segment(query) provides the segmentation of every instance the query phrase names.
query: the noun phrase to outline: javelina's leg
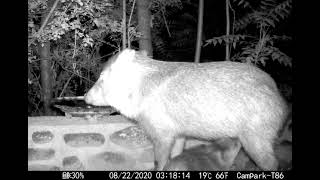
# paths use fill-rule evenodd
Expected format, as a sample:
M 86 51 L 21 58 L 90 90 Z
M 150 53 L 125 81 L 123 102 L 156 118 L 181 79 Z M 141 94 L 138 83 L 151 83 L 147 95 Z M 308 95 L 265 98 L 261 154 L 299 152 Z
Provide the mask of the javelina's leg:
M 161 139 L 158 139 L 160 138 L 154 140 L 154 145 L 155 163 L 155 170 L 160 171 L 162 171 L 164 167 L 168 161 L 170 157 L 170 155 L 174 141 L 174 137 L 161 137 Z
M 171 158 L 173 158 L 179 155 L 183 152 L 185 145 L 185 141 L 186 141 L 184 137 L 178 137 L 180 138 L 176 138 L 175 142 L 172 148 L 171 154 Z
M 256 136 L 250 135 L 252 136 L 246 136 L 245 138 L 241 138 L 241 142 L 245 150 L 252 159 L 261 169 L 266 170 L 277 170 L 278 166 L 278 162 L 275 156 L 275 154 L 273 148 L 273 140 L 270 139 L 265 137 L 260 136 Z

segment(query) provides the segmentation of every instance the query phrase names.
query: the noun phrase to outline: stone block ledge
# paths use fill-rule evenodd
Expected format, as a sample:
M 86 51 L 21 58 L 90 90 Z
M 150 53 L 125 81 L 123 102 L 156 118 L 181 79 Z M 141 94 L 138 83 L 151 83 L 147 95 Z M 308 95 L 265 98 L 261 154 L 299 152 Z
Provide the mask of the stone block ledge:
M 147 170 L 153 168 L 153 156 L 152 145 L 148 143 L 144 146 L 133 149 L 129 149 L 119 144 L 115 144 L 110 140 L 110 136 L 116 132 L 131 126 L 136 126 L 133 122 L 120 115 L 115 115 L 94 121 L 90 121 L 84 118 L 78 117 L 68 118 L 64 116 L 52 116 L 28 117 L 28 170 L 116 170 Z
M 97 119 L 93 121 L 85 118 L 79 117 L 51 116 L 28 117 L 28 170 L 63 171 L 118 170 L 151 170 L 154 166 L 154 155 L 152 143 L 133 121 L 129 120 L 121 115 L 115 115 Z M 186 149 L 206 142 L 195 140 L 188 140 L 186 144 Z

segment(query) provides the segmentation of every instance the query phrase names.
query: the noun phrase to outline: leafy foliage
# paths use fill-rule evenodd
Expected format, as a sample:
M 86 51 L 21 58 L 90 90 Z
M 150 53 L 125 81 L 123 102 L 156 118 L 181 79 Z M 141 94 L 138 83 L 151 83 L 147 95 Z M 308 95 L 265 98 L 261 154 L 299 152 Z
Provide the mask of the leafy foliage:
M 158 56 L 159 57 L 166 59 L 170 59 L 172 57 L 170 53 L 167 48 L 167 47 L 168 42 L 159 34 L 164 34 L 160 31 L 162 30 L 166 30 L 169 37 L 170 36 L 172 35 L 171 32 L 173 28 L 171 23 L 168 21 L 167 17 L 168 17 L 173 13 L 178 10 L 182 9 L 182 4 L 181 0 L 153 0 L 152 3 L 151 7 L 152 17 L 152 40 L 153 38 L 152 44 L 154 48 L 155 52 Z
M 284 53 L 282 52 L 277 48 L 273 46 L 273 39 L 278 39 L 275 37 L 269 37 L 269 35 L 262 35 L 264 36 L 259 39 L 255 43 L 253 39 L 250 43 L 245 43 L 246 45 L 242 47 L 242 52 L 237 54 L 233 56 L 232 60 L 239 60 L 243 62 L 252 63 L 256 64 L 261 63 L 264 67 L 266 64 L 266 60 L 271 59 L 278 62 L 283 64 L 283 65 L 291 67 L 292 65 L 291 63 L 292 59 Z
M 244 40 L 246 36 L 244 35 L 232 35 L 226 36 L 228 35 L 222 35 L 224 36 L 215 37 L 211 39 L 207 40 L 206 39 L 206 44 L 203 45 L 206 46 L 209 44 L 213 44 L 215 47 L 218 43 L 219 44 L 227 43 L 232 44 L 233 47 L 236 48 L 237 42 L 241 41 L 239 40 Z
M 102 64 L 101 59 L 105 57 L 100 55 L 101 47 L 105 47 L 114 52 L 120 48 L 122 32 L 122 8 L 119 1 L 111 0 L 61 0 L 56 7 L 42 30 L 40 30 L 44 16 L 50 12 L 51 8 L 50 4 L 56 0 L 28 0 L 28 103 L 28 107 L 29 115 L 37 115 L 41 114 L 42 110 L 40 75 L 40 61 L 38 47 L 44 42 L 50 42 L 50 58 L 52 62 L 52 76 L 53 82 L 52 87 L 53 97 L 64 96 L 76 96 L 83 95 L 92 85 L 97 78 Z M 166 6 L 173 7 L 179 7 L 180 0 L 152 0 L 153 23 L 154 29 L 163 28 L 164 26 L 162 12 Z M 127 28 L 130 33 L 130 40 L 134 41 L 142 35 L 137 31 L 137 21 L 134 17 Z M 127 15 L 129 15 L 132 7 L 133 0 L 127 1 Z M 157 47 L 161 48 L 161 42 L 159 39 Z M 104 56 L 110 56 L 109 53 Z
M 276 0 L 263 0 L 259 1 L 257 5 L 254 6 L 251 1 L 245 0 L 234 0 L 233 2 L 243 6 L 243 8 L 248 8 L 252 10 L 252 12 L 245 15 L 241 18 L 235 21 L 233 26 L 236 33 L 241 33 L 241 30 L 247 34 L 235 34 L 227 36 L 226 35 L 206 40 L 205 46 L 212 44 L 215 46 L 219 44 L 224 44 L 226 43 L 231 44 L 234 49 L 238 50 L 235 48 L 240 46 L 241 51 L 234 54 L 231 60 L 239 60 L 243 62 L 266 65 L 266 61 L 270 59 L 277 61 L 283 64 L 283 65 L 291 67 L 292 65 L 292 59 L 288 56 L 278 48 L 274 46 L 276 41 L 287 41 L 292 39 L 286 36 L 281 36 L 273 35 L 273 30 L 275 30 L 278 23 L 287 18 L 290 14 L 292 0 L 286 0 L 278 4 Z M 248 27 L 250 25 L 256 25 L 253 27 Z M 256 30 L 248 32 L 253 28 Z
M 253 9 L 252 12 L 239 19 L 235 22 L 234 27 L 236 31 L 244 29 L 250 24 L 254 23 L 260 26 L 266 27 L 270 26 L 274 28 L 275 28 L 276 23 L 277 23 L 286 18 L 290 15 L 290 11 L 292 6 L 292 0 L 287 0 L 279 4 L 276 4 L 277 0 L 260 0 L 260 5 L 257 9 Z
M 186 12 L 180 11 L 181 6 L 177 5 L 178 6 L 174 6 L 166 8 L 164 12 L 165 16 L 160 12 L 156 13 L 159 20 L 155 29 L 162 29 L 167 31 L 165 32 L 152 32 L 153 44 L 159 57 L 163 59 L 172 59 L 172 57 L 175 57 L 175 61 L 178 61 L 177 57 L 184 59 L 183 57 L 194 56 L 194 42 L 196 42 L 196 31 L 195 27 L 197 26 L 197 18 L 190 13 L 191 12 Z M 177 12 L 181 12 L 177 18 L 176 16 Z M 164 37 L 163 34 L 167 34 L 167 37 Z M 187 50 L 190 46 L 192 50 Z M 180 53 L 179 49 L 183 49 Z M 172 17 L 176 17 L 173 20 Z M 157 35 L 161 33 L 161 36 Z
M 43 12 L 49 12 L 51 7 L 48 7 L 48 1 L 44 0 L 28 0 L 29 9 L 28 20 L 29 18 L 28 29 L 29 36 L 28 57 L 28 67 L 29 71 L 28 76 L 29 105 L 32 110 L 30 115 L 41 113 L 41 96 L 40 73 L 40 61 L 37 49 L 42 42 L 50 42 L 51 50 L 52 70 L 52 77 L 53 81 L 52 87 L 53 97 L 57 97 L 61 95 L 70 96 L 82 95 L 92 84 L 98 75 L 99 57 L 99 49 L 104 43 L 103 39 L 108 36 L 109 40 L 108 44 L 115 49 L 120 42 L 121 26 L 121 18 L 116 19 L 111 13 L 114 7 L 110 0 L 62 0 L 54 10 L 48 22 L 41 32 L 39 31 L 41 24 L 41 16 L 44 16 Z

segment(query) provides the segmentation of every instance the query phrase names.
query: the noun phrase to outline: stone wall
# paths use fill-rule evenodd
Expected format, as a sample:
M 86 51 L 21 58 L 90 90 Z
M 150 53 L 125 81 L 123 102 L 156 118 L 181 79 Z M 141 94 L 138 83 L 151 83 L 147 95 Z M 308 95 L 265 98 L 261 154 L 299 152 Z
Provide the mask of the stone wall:
M 131 126 L 136 126 L 121 115 L 111 116 L 104 119 L 100 119 L 95 122 L 89 121 L 83 118 L 69 118 L 62 116 L 49 117 L 44 116 L 40 117 L 28 117 L 28 169 L 31 170 L 147 170 L 153 168 L 153 155 L 152 144 L 147 141 L 140 146 L 129 148 L 121 143 L 121 145 L 114 143 L 110 137 L 116 132 Z
M 120 115 L 116 115 L 98 119 L 94 121 L 90 121 L 80 117 L 50 116 L 28 117 L 28 170 L 51 170 L 55 171 L 59 170 L 64 171 L 95 170 L 151 170 L 154 166 L 154 156 L 152 143 L 138 127 L 131 121 Z M 189 148 L 202 142 L 194 140 L 186 143 Z

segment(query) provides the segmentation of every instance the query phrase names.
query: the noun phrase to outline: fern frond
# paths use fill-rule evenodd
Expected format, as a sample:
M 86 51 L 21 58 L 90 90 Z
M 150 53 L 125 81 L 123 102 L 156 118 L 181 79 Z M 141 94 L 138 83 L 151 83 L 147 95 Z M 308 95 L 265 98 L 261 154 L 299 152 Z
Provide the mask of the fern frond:
M 171 57 L 170 53 L 168 53 L 166 44 L 167 44 L 161 37 L 155 34 L 154 34 L 152 38 L 153 38 L 152 44 L 153 44 L 154 49 L 159 57 L 161 57 L 161 59 L 167 59 L 171 58 Z
M 211 39 L 206 40 L 206 43 L 203 45 L 206 46 L 210 44 L 213 44 L 215 47 L 217 44 L 221 44 L 230 43 L 235 47 L 238 42 L 245 39 L 246 38 L 250 37 L 249 36 L 243 35 L 222 35 L 224 36 L 215 37 Z
M 235 2 L 238 1 L 237 5 L 239 6 L 243 6 L 243 8 L 247 8 L 247 7 L 251 8 L 251 6 L 249 2 L 245 0 L 233 0 L 233 3 L 237 3 Z
M 274 6 L 273 8 L 269 9 L 269 11 L 268 15 L 274 19 L 275 21 L 279 22 L 281 18 L 281 20 L 282 20 L 286 18 L 290 13 L 292 6 L 292 0 L 287 0 L 283 2 L 278 5 Z
M 289 67 L 292 67 L 292 58 L 288 56 L 277 48 L 275 47 L 270 46 L 265 49 L 269 50 L 269 54 L 271 55 L 271 59 L 274 61 L 277 61 L 282 64 Z
M 292 6 L 292 0 L 287 0 L 277 5 L 275 5 L 275 1 L 273 0 L 262 0 L 259 8 L 251 13 L 250 13 L 238 20 L 234 23 L 234 27 L 236 31 L 243 29 L 244 29 L 250 24 L 259 24 L 263 26 L 270 26 L 275 27 L 275 23 L 286 18 L 290 13 Z

